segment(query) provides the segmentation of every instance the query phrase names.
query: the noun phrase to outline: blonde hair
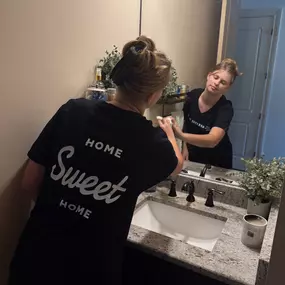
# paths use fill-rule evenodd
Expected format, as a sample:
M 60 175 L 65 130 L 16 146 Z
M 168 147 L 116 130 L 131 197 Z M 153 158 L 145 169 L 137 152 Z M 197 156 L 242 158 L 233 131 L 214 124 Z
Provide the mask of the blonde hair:
M 164 53 L 157 50 L 154 41 L 145 36 L 139 36 L 136 40 L 128 42 L 124 47 L 122 51 L 122 58 L 114 68 L 111 74 L 111 78 L 119 90 L 122 94 L 130 96 L 135 100 L 145 100 L 147 96 L 165 88 L 170 79 L 171 62 Z
M 239 72 L 237 62 L 234 60 L 230 58 L 225 58 L 221 63 L 217 64 L 213 70 L 213 72 L 219 70 L 224 70 L 228 72 L 232 77 L 231 85 L 232 84 L 233 84 L 236 78 L 236 77 L 240 76 L 244 75 L 243 74 Z

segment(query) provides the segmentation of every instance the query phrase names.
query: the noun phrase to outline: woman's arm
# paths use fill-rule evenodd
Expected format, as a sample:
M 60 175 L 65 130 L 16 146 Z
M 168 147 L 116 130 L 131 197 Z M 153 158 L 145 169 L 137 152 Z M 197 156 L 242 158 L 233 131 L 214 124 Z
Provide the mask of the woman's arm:
M 160 126 L 166 134 L 168 138 L 168 139 L 172 145 L 173 148 L 178 161 L 177 167 L 176 168 L 171 175 L 174 176 L 175 176 L 180 173 L 183 167 L 184 160 L 181 152 L 177 144 L 175 136 L 171 125 L 169 121 L 165 119 L 161 119 L 163 120 L 158 120 Z
M 185 161 L 189 160 L 189 153 L 187 145 L 187 143 L 183 141 L 182 144 L 183 144 L 182 147 L 182 154 L 183 158 Z
M 225 131 L 221 128 L 217 127 L 213 127 L 210 132 L 209 134 L 201 135 L 195 134 L 191 134 L 183 133 L 182 131 L 177 124 L 174 124 L 173 127 L 175 133 L 178 138 L 185 142 L 198 147 L 209 148 L 213 148 L 219 144 L 219 143 L 223 138 L 225 134 Z
M 184 160 L 181 152 L 178 146 L 174 135 L 173 134 L 173 138 L 168 138 L 173 147 L 174 150 L 177 158 L 178 159 L 178 163 L 176 168 L 171 175 L 171 176 L 175 176 L 178 175 L 181 171 L 183 167 Z
M 173 118 L 173 129 L 176 136 L 185 142 L 198 147 L 209 148 L 213 148 L 218 145 L 223 138 L 226 132 L 230 125 L 231 121 L 233 117 L 233 110 L 232 105 L 229 101 L 226 105 L 220 108 L 218 114 L 216 118 L 213 126 L 208 134 L 189 134 L 182 131 L 179 127 L 176 121 Z
M 24 191 L 30 199 L 35 201 L 37 198 L 39 191 L 39 189 L 42 183 L 45 171 L 45 167 L 31 160 L 29 160 L 25 170 L 21 185 L 22 191 Z

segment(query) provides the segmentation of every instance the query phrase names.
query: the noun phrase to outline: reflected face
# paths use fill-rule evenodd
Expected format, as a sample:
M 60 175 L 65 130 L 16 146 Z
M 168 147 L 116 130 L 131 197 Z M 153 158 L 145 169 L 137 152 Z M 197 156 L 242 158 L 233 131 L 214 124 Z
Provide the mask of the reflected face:
M 208 74 L 207 79 L 206 88 L 208 91 L 209 92 L 214 95 L 218 95 L 225 94 L 231 86 L 232 80 L 232 76 L 228 71 L 224 70 L 218 70 Z

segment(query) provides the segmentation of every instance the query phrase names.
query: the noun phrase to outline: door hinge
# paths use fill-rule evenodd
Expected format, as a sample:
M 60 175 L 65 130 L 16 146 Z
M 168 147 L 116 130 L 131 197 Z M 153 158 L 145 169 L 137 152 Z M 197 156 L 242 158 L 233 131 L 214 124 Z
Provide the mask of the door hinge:
M 253 155 L 254 158 L 256 156 L 256 152 L 254 152 Z
M 266 81 L 268 77 L 268 73 L 266 71 L 265 75 L 265 79 Z
M 259 113 L 259 115 L 258 119 L 260 120 L 262 117 L 262 113 Z
M 278 30 L 278 28 L 276 27 L 274 28 L 272 28 L 271 32 L 271 36 L 275 35 L 276 36 L 277 36 Z

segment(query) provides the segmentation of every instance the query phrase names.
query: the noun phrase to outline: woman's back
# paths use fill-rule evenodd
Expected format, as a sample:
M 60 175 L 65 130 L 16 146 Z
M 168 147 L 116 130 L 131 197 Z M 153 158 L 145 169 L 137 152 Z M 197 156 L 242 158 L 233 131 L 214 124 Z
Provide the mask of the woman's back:
M 130 223 L 138 195 L 143 191 L 164 179 L 171 174 L 177 165 L 177 158 L 169 141 L 160 129 L 153 128 L 151 123 L 138 113 L 121 109 L 107 103 L 79 99 L 70 101 L 61 108 L 49 123 L 33 146 L 29 153 L 29 158 L 37 163 L 44 165 L 46 170 L 42 187 L 37 202 L 22 236 L 11 268 L 18 273 L 13 276 L 16 285 L 18 279 L 34 284 L 58 284 L 62 282 L 80 282 L 77 284 L 87 284 L 93 280 L 95 271 L 98 284 L 112 284 L 112 274 L 118 279 L 119 270 L 123 245 L 128 233 Z M 58 283 L 53 280 L 56 273 Z

